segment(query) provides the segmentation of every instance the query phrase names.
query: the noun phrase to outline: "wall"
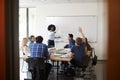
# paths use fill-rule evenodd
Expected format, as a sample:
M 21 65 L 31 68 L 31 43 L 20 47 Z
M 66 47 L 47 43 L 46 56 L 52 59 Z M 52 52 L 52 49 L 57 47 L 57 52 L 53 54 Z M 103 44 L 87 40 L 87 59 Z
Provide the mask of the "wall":
M 1 27 L 0 32 L 0 39 L 1 37 L 0 42 L 0 79 L 2 80 L 6 80 L 6 75 L 5 77 L 6 73 L 5 68 L 6 70 L 5 63 L 5 31 L 4 33 L 5 29 L 5 21 L 4 23 L 5 17 L 4 18 L 5 5 L 4 4 L 5 0 L 0 0 L 0 29 Z
M 34 6 L 36 6 L 36 21 L 37 21 L 36 23 L 35 30 L 34 34 L 37 36 L 38 35 L 42 35 L 44 38 L 44 43 L 47 43 L 47 39 L 48 37 L 47 32 L 48 32 L 47 30 L 46 19 L 47 16 L 72 16 L 87 15 L 96 15 L 98 18 L 98 24 L 97 28 L 98 26 L 97 35 L 97 42 L 95 43 L 89 43 L 95 48 L 96 54 L 97 54 L 99 59 L 105 59 L 106 47 L 106 38 L 107 34 L 106 34 L 107 32 L 106 23 L 104 19 L 104 17 L 106 17 L 104 10 L 104 4 L 101 2 L 90 2 L 92 3 L 88 2 L 82 3 L 78 2 L 80 3 L 58 3 L 44 4 L 40 4 L 38 3 Z M 64 44 L 67 44 L 65 43 L 61 44 L 59 44 L 55 45 L 59 48 L 62 48 Z

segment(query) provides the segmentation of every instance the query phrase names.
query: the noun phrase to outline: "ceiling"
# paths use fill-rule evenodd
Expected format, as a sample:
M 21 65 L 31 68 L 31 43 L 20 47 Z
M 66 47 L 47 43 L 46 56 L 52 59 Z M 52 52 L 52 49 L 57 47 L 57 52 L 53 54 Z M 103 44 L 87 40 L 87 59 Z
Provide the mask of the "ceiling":
M 80 3 L 91 2 L 95 2 L 104 1 L 102 0 L 19 0 L 21 4 L 22 3 L 36 3 L 34 2 L 41 3 Z

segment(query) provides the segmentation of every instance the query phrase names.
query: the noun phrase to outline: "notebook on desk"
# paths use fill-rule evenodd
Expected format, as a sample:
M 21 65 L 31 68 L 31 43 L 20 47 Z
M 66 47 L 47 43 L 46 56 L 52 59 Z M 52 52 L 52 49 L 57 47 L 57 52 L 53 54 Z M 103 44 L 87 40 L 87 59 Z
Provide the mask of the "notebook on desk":
M 64 54 L 59 57 L 63 58 L 68 58 L 70 56 L 68 54 Z

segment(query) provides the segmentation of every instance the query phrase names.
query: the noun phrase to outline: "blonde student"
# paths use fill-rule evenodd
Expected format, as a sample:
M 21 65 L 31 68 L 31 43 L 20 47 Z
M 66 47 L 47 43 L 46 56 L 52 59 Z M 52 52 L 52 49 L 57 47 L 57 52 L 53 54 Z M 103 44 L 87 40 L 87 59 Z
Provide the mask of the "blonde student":
M 30 50 L 27 44 L 28 42 L 28 38 L 23 38 L 21 45 L 21 50 L 23 54 L 23 55 L 28 56 L 30 55 Z

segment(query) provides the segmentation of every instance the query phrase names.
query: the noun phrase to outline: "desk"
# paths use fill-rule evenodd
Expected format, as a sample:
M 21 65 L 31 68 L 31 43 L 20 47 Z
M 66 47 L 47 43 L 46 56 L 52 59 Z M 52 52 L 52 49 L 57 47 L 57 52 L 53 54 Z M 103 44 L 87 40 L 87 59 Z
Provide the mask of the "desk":
M 69 57 L 65 58 L 57 57 L 53 56 L 55 57 L 51 56 L 50 59 L 50 60 L 59 61 L 65 61 L 69 62 L 72 58 Z
M 59 65 L 59 61 L 63 61 L 67 62 L 71 61 L 72 58 L 70 57 L 71 53 L 68 51 L 64 49 L 60 49 L 62 50 L 56 50 L 52 51 L 50 58 L 50 60 L 55 61 L 57 61 L 57 80 L 58 80 L 58 75 Z M 57 53 L 58 52 L 69 54 L 69 56 L 67 57 L 62 57 L 59 55 L 60 56 L 57 56 L 53 55 Z M 65 55 L 66 54 L 62 54 L 60 55 Z

